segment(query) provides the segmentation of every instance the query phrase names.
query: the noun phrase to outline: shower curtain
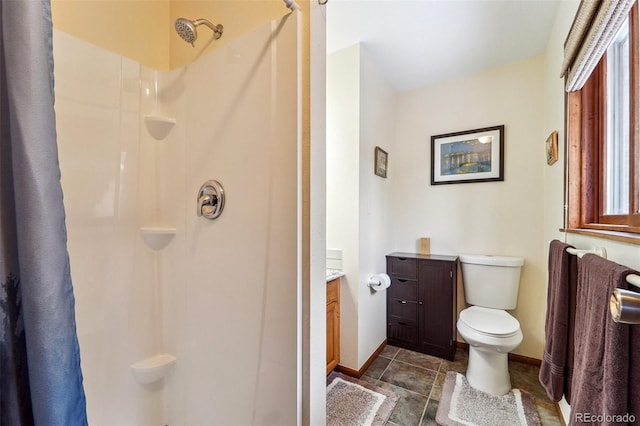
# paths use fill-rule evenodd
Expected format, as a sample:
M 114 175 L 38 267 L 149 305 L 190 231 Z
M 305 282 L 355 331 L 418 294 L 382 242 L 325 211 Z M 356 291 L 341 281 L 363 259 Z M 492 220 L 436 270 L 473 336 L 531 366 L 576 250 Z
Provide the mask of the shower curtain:
M 0 6 L 0 334 L 0 425 L 80 425 L 87 424 L 78 342 L 75 328 L 74 301 L 66 242 L 65 220 L 57 152 L 54 107 L 51 10 L 49 1 L 1 1 Z

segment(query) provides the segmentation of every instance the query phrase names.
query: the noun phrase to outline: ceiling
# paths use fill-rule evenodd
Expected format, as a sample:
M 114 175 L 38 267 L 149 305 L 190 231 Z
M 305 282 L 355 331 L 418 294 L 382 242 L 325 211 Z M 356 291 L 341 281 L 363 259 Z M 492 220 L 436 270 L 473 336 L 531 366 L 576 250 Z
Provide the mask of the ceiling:
M 331 53 L 359 42 L 378 65 L 390 84 L 398 91 L 405 91 L 530 58 L 545 53 L 546 47 L 560 0 L 328 0 L 326 13 L 327 27 L 327 51 Z

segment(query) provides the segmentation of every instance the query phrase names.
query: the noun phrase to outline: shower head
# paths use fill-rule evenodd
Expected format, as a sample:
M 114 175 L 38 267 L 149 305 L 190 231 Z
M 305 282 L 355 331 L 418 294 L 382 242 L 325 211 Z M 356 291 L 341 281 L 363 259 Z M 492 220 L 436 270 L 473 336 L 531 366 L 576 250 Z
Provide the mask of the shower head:
M 199 19 L 192 21 L 185 18 L 177 18 L 174 24 L 176 31 L 181 38 L 193 46 L 195 41 L 197 38 L 197 32 L 196 28 L 200 25 L 204 25 L 210 28 L 214 33 L 214 38 L 219 39 L 223 32 L 223 26 L 219 24 L 218 25 L 214 25 L 209 21 L 205 19 Z

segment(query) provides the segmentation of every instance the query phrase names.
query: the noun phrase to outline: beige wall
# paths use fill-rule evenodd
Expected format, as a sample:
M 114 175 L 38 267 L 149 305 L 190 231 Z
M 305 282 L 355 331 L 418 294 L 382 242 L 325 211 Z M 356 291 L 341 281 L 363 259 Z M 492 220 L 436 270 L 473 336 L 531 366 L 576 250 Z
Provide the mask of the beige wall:
M 387 179 L 374 175 L 372 167 L 376 145 L 392 153 L 393 147 L 395 93 L 367 52 L 365 46 L 357 44 L 329 54 L 327 64 L 327 195 L 327 247 L 343 249 L 343 269 L 346 275 L 341 281 L 341 342 L 340 365 L 356 370 L 360 369 L 386 338 L 386 292 L 372 292 L 367 283 L 370 276 L 386 270 L 385 256 L 391 247 L 390 204 L 392 181 L 391 170 Z
M 359 262 L 359 166 L 359 151 L 360 129 L 359 123 L 360 87 L 360 44 L 330 54 L 327 60 L 327 144 L 326 148 L 327 168 L 327 213 L 326 218 L 327 248 L 343 249 L 343 271 L 347 274 L 341 281 L 340 329 L 341 333 L 340 364 L 356 370 L 360 367 L 358 354 Z
M 431 237 L 431 253 L 442 254 L 470 253 L 519 256 L 525 259 L 517 309 L 511 313 L 520 321 L 525 340 L 514 352 L 541 360 L 543 346 L 546 290 L 545 274 L 546 262 L 540 249 L 543 245 L 543 170 L 545 166 L 543 116 L 543 81 L 544 57 L 540 56 L 531 59 L 447 82 L 400 94 L 396 110 L 396 149 L 390 153 L 390 170 L 394 170 L 392 208 L 394 249 L 402 251 L 416 252 L 418 237 Z M 491 126 L 505 124 L 505 182 L 473 183 L 431 186 L 430 181 L 430 136 Z
M 147 66 L 160 70 L 169 70 L 169 37 L 171 28 L 169 24 L 170 0 L 139 1 L 126 0 L 120 1 L 52 0 L 52 18 L 54 27 L 58 29 L 90 43 L 139 62 Z
M 170 55 L 170 68 L 174 69 L 187 65 L 200 56 L 225 45 L 237 38 L 267 21 L 281 17 L 289 12 L 282 0 L 247 1 L 227 0 L 196 1 L 191 0 L 171 0 L 169 22 L 166 26 L 171 30 L 168 38 Z M 198 38 L 194 47 L 182 40 L 173 29 L 173 22 L 180 17 L 191 19 L 206 18 L 215 25 L 220 24 L 224 27 L 223 36 L 217 40 L 212 39 L 212 33 L 209 29 L 202 26 L 198 27 Z
M 130 58 L 154 69 L 163 70 L 175 69 L 189 64 L 199 57 L 227 44 L 232 40 L 256 28 L 264 22 L 281 17 L 289 12 L 282 0 L 264 0 L 260 1 L 240 0 L 214 0 L 204 1 L 182 0 L 126 0 L 118 1 L 96 0 L 52 0 L 52 17 L 54 27 L 67 33 L 117 54 Z M 203 18 L 224 26 L 224 35 L 218 40 L 213 40 L 211 31 L 205 27 L 199 27 L 198 38 L 194 47 L 180 39 L 173 29 L 173 23 L 177 17 L 185 17 L 191 19 Z M 303 10 L 308 10 L 308 1 L 299 2 Z
M 545 70 L 545 89 L 544 130 L 545 135 L 549 135 L 553 131 L 558 131 L 558 161 L 553 165 L 544 167 L 545 205 L 544 211 L 545 217 L 545 242 L 555 239 L 563 239 L 559 230 L 563 227 L 564 211 L 563 207 L 564 195 L 564 149 L 565 145 L 564 112 L 564 79 L 559 76 L 563 59 L 564 43 L 575 14 L 579 1 L 575 0 L 567 1 L 560 2 L 554 26 L 550 35 L 546 53 Z M 546 243 L 542 248 L 545 256 L 547 255 L 548 246 Z

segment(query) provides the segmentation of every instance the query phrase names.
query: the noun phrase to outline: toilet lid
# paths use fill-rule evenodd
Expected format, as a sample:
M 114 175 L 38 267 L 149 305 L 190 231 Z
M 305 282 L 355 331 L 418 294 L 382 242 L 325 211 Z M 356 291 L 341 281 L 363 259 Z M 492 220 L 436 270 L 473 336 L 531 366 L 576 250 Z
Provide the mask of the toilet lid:
M 519 321 L 505 311 L 496 309 L 485 308 L 476 306 L 472 306 L 464 310 L 460 314 L 460 320 L 464 322 L 469 327 L 481 333 L 502 336 L 514 334 L 519 330 L 520 326 Z

